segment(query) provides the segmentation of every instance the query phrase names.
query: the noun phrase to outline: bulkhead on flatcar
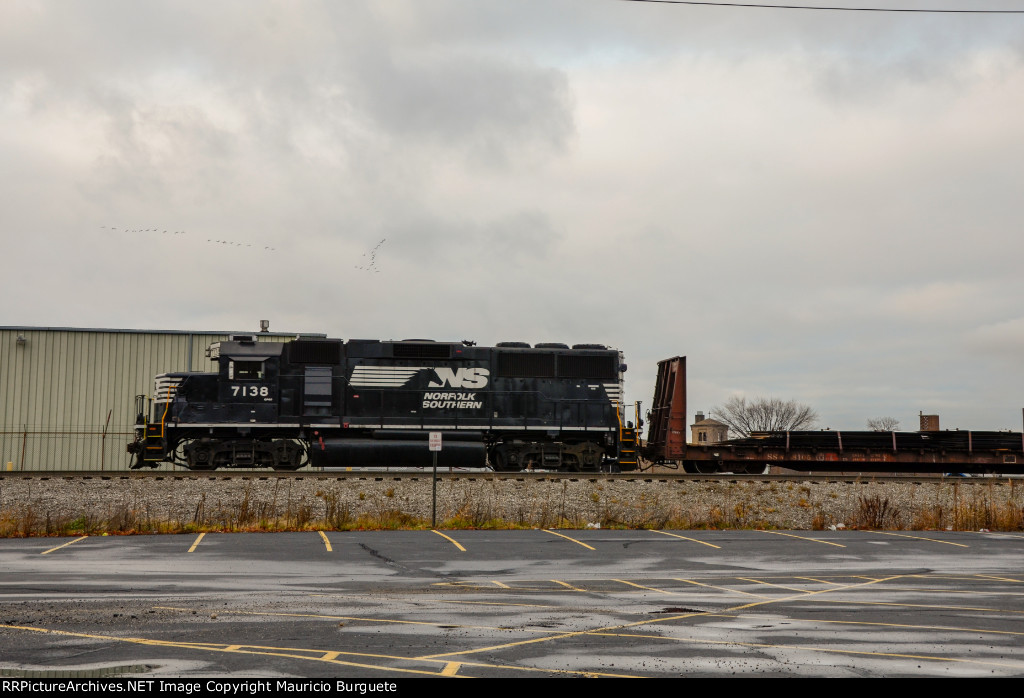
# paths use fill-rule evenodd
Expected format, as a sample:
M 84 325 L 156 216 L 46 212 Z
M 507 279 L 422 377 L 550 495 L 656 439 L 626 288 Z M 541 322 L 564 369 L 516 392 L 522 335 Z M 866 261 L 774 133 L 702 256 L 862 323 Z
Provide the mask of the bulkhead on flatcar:
M 482 466 L 488 459 L 496 469 L 515 470 L 531 466 L 572 470 L 594 470 L 613 460 L 634 468 L 632 460 L 620 458 L 622 427 L 618 409 L 625 366 L 619 351 L 600 345 L 536 345 L 510 341 L 494 347 L 477 347 L 471 342 L 299 339 L 283 344 L 256 341 L 256 336 L 240 336 L 211 345 L 207 355 L 218 364 L 215 372 L 168 373 L 158 376 L 153 408 L 131 450 L 138 454 L 134 468 L 171 461 L 199 470 L 232 465 L 294 469 L 307 463 L 327 467 L 430 464 L 425 438 L 432 430 L 444 433 L 441 465 Z

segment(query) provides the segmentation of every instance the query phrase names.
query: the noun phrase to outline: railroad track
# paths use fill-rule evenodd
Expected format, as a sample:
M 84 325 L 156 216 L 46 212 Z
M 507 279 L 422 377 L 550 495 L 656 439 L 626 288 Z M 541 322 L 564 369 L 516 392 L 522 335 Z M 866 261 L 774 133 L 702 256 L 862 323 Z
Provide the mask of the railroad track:
M 873 473 L 817 474 L 689 474 L 676 472 L 588 473 L 542 472 L 496 472 L 481 470 L 438 471 L 438 478 L 444 480 L 473 479 L 535 481 L 594 481 L 641 482 L 664 481 L 788 481 L 837 482 L 861 483 L 866 481 L 911 482 L 979 481 L 992 480 L 1024 479 L 1022 475 L 996 475 L 967 477 L 946 475 Z M 397 481 L 431 479 L 430 469 L 396 469 L 374 470 L 286 471 L 251 470 L 196 471 L 180 470 L 114 471 L 54 470 L 0 471 L 0 481 L 5 479 L 122 480 L 266 480 L 271 479 L 362 480 L 393 480 Z

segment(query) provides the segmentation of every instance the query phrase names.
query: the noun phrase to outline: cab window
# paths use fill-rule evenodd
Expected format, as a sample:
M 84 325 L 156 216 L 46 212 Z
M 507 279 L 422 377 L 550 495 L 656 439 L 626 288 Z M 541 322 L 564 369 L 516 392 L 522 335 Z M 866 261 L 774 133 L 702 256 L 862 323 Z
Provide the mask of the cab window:
M 238 380 L 262 380 L 264 376 L 264 369 L 262 361 L 231 361 L 229 364 L 229 379 Z

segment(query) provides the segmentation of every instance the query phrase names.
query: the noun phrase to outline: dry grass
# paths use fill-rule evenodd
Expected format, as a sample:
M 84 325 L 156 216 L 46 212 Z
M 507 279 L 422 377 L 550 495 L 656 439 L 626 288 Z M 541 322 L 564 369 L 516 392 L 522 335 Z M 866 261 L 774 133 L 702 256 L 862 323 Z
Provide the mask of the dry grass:
M 940 503 L 923 508 L 916 513 L 912 524 L 913 528 L 940 530 L 983 530 L 1016 531 L 1024 530 L 1024 508 L 1016 495 L 1015 488 L 1011 480 L 1011 495 L 1007 500 L 997 501 L 992 483 L 984 490 L 973 490 L 970 498 L 961 496 L 960 487 L 955 485 L 952 505 L 944 507 Z
M 509 504 L 497 489 L 460 493 L 461 500 L 447 503 L 439 512 L 439 529 L 603 528 L 620 529 L 749 529 L 798 528 L 821 530 L 838 523 L 861 529 L 978 530 L 1024 531 L 1024 490 L 1011 481 L 918 490 L 917 495 L 865 493 L 848 502 L 831 492 L 815 495 L 810 487 L 772 484 L 760 489 L 749 485 L 726 485 L 715 499 L 700 491 L 681 498 L 650 490 L 630 498 L 605 485 L 571 492 L 565 483 Z M 431 517 L 410 513 L 409 500 L 393 488 L 353 492 L 343 488 L 293 492 L 291 481 L 279 481 L 271 489 L 248 488 L 224 502 L 211 493 L 200 493 L 184 514 L 151 511 L 149 502 L 110 507 L 105 511 L 85 508 L 66 516 L 53 514 L 38 503 L 19 503 L 0 512 L 0 537 L 152 534 L 214 531 L 385 530 L 429 528 Z
M 884 498 L 878 495 L 858 497 L 859 507 L 854 516 L 853 525 L 858 528 L 871 529 L 901 529 L 900 522 L 903 515 L 890 503 L 888 498 Z

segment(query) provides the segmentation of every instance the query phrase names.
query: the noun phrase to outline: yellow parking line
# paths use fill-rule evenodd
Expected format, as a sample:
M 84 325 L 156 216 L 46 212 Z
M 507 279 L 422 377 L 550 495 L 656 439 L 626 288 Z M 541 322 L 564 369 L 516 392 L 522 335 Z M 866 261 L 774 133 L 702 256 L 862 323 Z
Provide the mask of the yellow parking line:
M 1021 583 L 1021 580 L 1017 579 L 981 574 L 976 575 L 976 577 L 980 578 L 1011 582 L 1017 583 Z
M 1007 614 L 1024 614 L 1024 610 L 994 608 L 990 607 L 978 607 L 932 604 L 917 604 L 894 602 L 860 601 L 854 600 L 844 600 L 826 599 L 821 602 L 840 605 L 845 604 L 852 604 L 876 606 L 884 606 L 904 608 L 925 608 L 960 611 L 983 612 L 987 612 Z
M 494 584 L 500 588 L 510 589 L 508 588 L 511 588 L 507 585 L 499 581 L 495 580 L 491 580 L 493 584 Z
M 461 650 L 422 656 L 416 659 L 434 659 L 485 652 L 492 652 L 516 646 L 548 642 L 590 634 L 596 634 L 654 624 L 662 625 L 680 620 L 709 615 L 708 612 L 694 612 L 654 619 L 646 619 L 630 623 L 607 626 L 578 631 L 574 631 L 542 637 L 465 650 Z M 723 610 L 727 612 L 744 610 L 750 608 L 788 602 L 811 595 L 817 595 L 858 588 L 862 588 L 873 584 L 902 578 L 904 575 L 893 575 L 874 582 L 868 582 L 811 592 L 797 596 L 787 596 L 744 604 Z
M 434 529 L 433 532 L 449 541 L 454 545 L 461 551 L 465 552 L 466 550 L 464 547 L 452 538 Z
M 515 641 L 483 647 L 453 651 L 416 657 L 419 660 L 429 660 L 461 655 L 467 655 L 485 652 L 492 652 L 513 647 L 578 637 L 585 635 L 596 634 L 644 625 L 655 624 L 666 624 L 674 621 L 708 615 L 704 612 L 694 612 L 680 615 L 673 615 L 655 619 L 647 619 L 631 623 L 600 627 L 586 630 L 564 632 L 545 637 Z
M 801 594 L 767 599 L 769 600 L 754 602 L 729 608 L 723 610 L 726 612 L 737 611 L 766 605 L 786 602 L 811 596 L 817 596 L 823 594 L 828 594 L 835 591 L 841 591 L 865 588 L 871 585 L 905 578 L 907 575 L 893 575 L 872 581 L 812 591 L 807 591 L 801 590 Z
M 547 529 L 540 529 L 546 532 L 558 536 L 582 546 L 590 550 L 596 550 L 596 549 L 580 541 L 560 533 Z
M 332 552 L 332 547 L 328 538 L 324 531 L 319 531 L 319 535 L 321 536 L 326 547 L 327 552 Z
M 762 530 L 762 532 L 795 538 L 839 547 L 846 547 L 845 545 L 808 537 L 800 536 L 776 531 Z
M 434 627 L 442 627 L 450 629 L 475 629 L 491 631 L 506 629 L 500 626 L 478 625 L 452 625 L 447 621 L 418 621 L 402 619 L 364 617 L 327 614 L 316 614 L 288 613 L 265 611 L 239 611 L 221 610 L 216 613 L 223 615 L 280 617 L 287 618 L 311 618 L 338 621 L 355 621 L 369 623 Z M 177 607 L 153 606 L 157 610 L 168 610 L 189 613 L 194 612 L 195 608 Z M 545 635 L 554 634 L 560 634 L 561 631 L 553 630 L 530 629 L 526 631 Z M 191 642 L 188 644 L 205 644 Z
M 554 579 L 551 580 L 551 582 L 561 585 L 575 591 L 583 592 L 584 590 L 562 581 Z
M 483 588 L 490 589 L 490 586 L 485 586 L 484 582 L 465 581 L 460 581 L 456 582 L 437 582 L 431 583 L 431 586 L 447 586 L 461 588 L 474 588 L 481 589 Z
M 499 602 L 472 601 L 454 600 L 447 600 L 441 599 L 435 601 L 439 603 L 473 605 L 500 606 L 525 607 L 538 608 L 560 608 L 557 606 L 538 604 L 513 603 Z
M 187 552 L 192 553 L 196 548 L 205 535 L 205 532 L 199 534 L 192 545 Z
M 651 530 L 651 532 L 657 533 L 690 541 L 702 544 L 713 548 L 720 549 L 720 546 L 715 545 L 696 539 L 688 537 L 659 530 Z
M 735 577 L 742 581 L 746 581 L 765 586 L 783 589 L 790 591 L 805 593 L 810 593 L 810 590 L 803 589 L 772 583 L 757 579 L 741 577 Z
M 795 645 L 759 643 L 748 643 L 731 640 L 713 640 L 703 637 L 673 637 L 650 633 L 613 633 L 593 631 L 589 634 L 616 637 L 631 637 L 682 643 L 771 649 L 776 650 L 793 650 L 843 655 L 875 657 L 888 657 L 987 666 L 1007 667 L 1020 671 L 1022 665 L 1003 662 L 958 658 L 936 655 L 890 653 L 847 649 L 838 649 L 809 645 Z
M 398 672 L 437 676 L 442 673 L 396 666 L 394 662 L 424 661 L 443 666 L 441 670 L 465 667 L 572 676 L 579 676 L 581 671 L 464 661 L 452 662 L 445 659 L 425 660 L 403 656 L 351 652 L 329 651 L 307 648 L 272 647 L 253 645 L 219 645 L 211 643 L 182 642 L 133 637 L 88 634 L 34 627 L 7 625 L 0 625 L 0 629 L 8 629 L 51 634 L 69 637 L 77 637 L 138 644 L 148 646 L 214 652 L 228 652 L 256 656 L 280 657 L 329 663 L 337 667 L 364 668 L 393 673 Z M 641 678 L 637 675 L 596 672 L 586 672 L 587 676 L 618 678 Z M 390 660 L 386 663 L 373 664 L 366 661 L 343 661 L 338 657 L 372 660 Z
M 802 619 L 789 617 L 789 621 L 799 620 L 810 623 L 820 623 L 862 626 L 933 630 L 938 630 L 976 634 L 990 634 L 1014 636 L 1022 636 L 1024 632 L 965 627 L 929 625 L 919 625 L 861 621 L 851 621 L 820 619 Z M 738 615 L 737 618 L 747 617 L 757 619 L 763 619 L 761 615 Z
M 818 583 L 834 585 L 840 585 L 840 582 L 833 582 L 817 578 L 807 577 L 800 577 L 796 577 L 796 579 L 806 580 Z
M 444 676 L 455 676 L 457 673 L 462 663 L 456 662 L 447 662 L 444 667 L 440 673 Z
M 625 630 L 645 625 L 656 624 L 660 625 L 679 620 L 701 616 L 706 617 L 712 614 L 702 613 L 690 613 L 680 615 L 571 632 L 554 634 L 547 637 L 517 641 L 487 647 L 428 655 L 419 659 L 453 658 L 459 655 L 465 656 L 476 653 L 493 651 L 516 646 L 561 640 L 565 638 L 588 635 L 612 634 L 626 636 Z M 847 585 L 745 604 L 724 610 L 734 611 L 788 602 L 814 596 L 830 595 L 848 590 L 863 589 L 872 585 L 902 579 L 905 575 L 894 575 L 865 582 Z M 947 658 L 936 656 L 886 653 L 824 648 L 811 646 L 783 645 L 788 649 L 799 649 L 841 654 L 902 657 L 1005 666 L 1013 666 L 1019 669 L 1019 664 L 1011 664 Z M 713 641 L 703 638 L 662 638 L 683 642 L 705 642 L 712 644 L 743 646 L 755 646 L 756 643 L 739 643 L 732 641 Z M 840 603 L 855 603 L 850 600 Z M 717 617 L 723 614 L 713 614 Z M 771 645 L 756 645 L 767 647 Z
M 3 629 L 27 630 L 69 637 L 89 638 L 151 646 L 253 655 L 280 657 L 311 661 L 325 661 L 337 667 L 383 670 L 384 665 L 361 662 L 344 661 L 326 658 L 330 653 L 302 648 L 280 648 L 249 645 L 231 645 L 204 643 L 179 642 L 137 637 L 124 637 L 79 633 L 69 631 L 6 625 L 0 625 Z M 407 673 L 438 676 L 437 672 L 393 666 L 388 666 L 386 670 L 390 673 Z M 402 660 L 407 658 L 353 653 L 344 653 L 350 657 L 367 657 L 373 659 L 382 657 L 387 659 Z M 315 652 L 317 655 L 310 656 L 309 652 Z M 553 673 L 568 673 L 555 670 Z
M 82 536 L 63 544 L 47 550 L 39 554 L 44 555 L 54 551 L 65 547 L 84 539 L 89 536 Z
M 676 592 L 671 592 L 656 588 L 647 586 L 640 585 L 635 583 L 624 580 L 618 579 L 612 579 L 614 581 L 630 586 L 642 589 L 647 590 L 653 591 L 665 594 L 673 594 Z
M 968 545 L 947 541 L 918 536 L 914 536 L 905 534 L 901 534 L 884 531 L 879 531 L 873 530 L 869 532 L 894 536 L 928 541 L 951 545 L 959 547 L 969 547 Z
M 959 595 L 993 596 L 1002 597 L 1019 597 L 1024 596 L 1021 592 L 1008 592 L 1001 589 L 983 590 L 953 589 L 940 587 L 912 586 L 908 585 L 903 587 L 895 586 L 887 586 L 886 589 L 890 591 L 906 591 L 924 593 L 936 593 L 950 596 Z
M 763 599 L 770 598 L 765 596 L 727 587 L 717 586 L 703 583 L 688 579 L 678 578 L 671 578 L 676 581 L 680 581 L 702 587 L 715 589 L 723 591 L 745 595 Z

